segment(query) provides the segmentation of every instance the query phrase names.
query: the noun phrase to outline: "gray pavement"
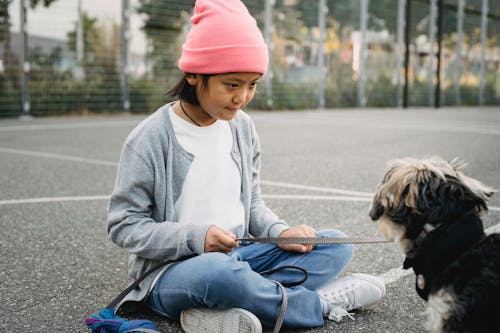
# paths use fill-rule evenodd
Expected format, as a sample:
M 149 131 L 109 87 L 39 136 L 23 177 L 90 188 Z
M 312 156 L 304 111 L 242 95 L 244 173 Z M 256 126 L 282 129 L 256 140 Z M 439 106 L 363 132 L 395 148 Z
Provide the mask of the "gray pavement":
M 47 118 L 30 120 L 0 119 L 0 331 L 5 332 L 88 332 L 82 319 L 103 307 L 130 282 L 126 272 L 126 253 L 107 240 L 105 227 L 107 199 L 112 189 L 122 143 L 129 131 L 146 116 L 136 116 Z M 368 218 L 369 198 L 385 171 L 387 161 L 395 157 L 437 155 L 450 159 L 458 156 L 469 163 L 466 173 L 500 190 L 500 110 L 492 108 L 460 108 L 436 110 L 424 109 L 402 110 L 340 110 L 273 112 L 250 112 L 259 133 L 262 145 L 262 187 L 268 206 L 291 224 L 307 223 L 319 227 L 337 228 L 353 236 L 370 237 L 379 235 L 375 226 Z M 340 323 L 327 322 L 323 328 L 307 330 L 281 330 L 299 332 L 420 332 L 424 330 L 424 305 L 413 289 L 414 277 L 401 271 L 403 257 L 393 244 L 359 245 L 347 272 L 364 272 L 381 276 L 388 282 L 386 297 L 379 303 Z M 490 201 L 491 210 L 484 218 L 486 228 L 498 228 L 500 209 L 500 195 L 496 194 Z M 154 320 L 162 332 L 180 332 L 178 324 L 145 311 L 135 317 Z

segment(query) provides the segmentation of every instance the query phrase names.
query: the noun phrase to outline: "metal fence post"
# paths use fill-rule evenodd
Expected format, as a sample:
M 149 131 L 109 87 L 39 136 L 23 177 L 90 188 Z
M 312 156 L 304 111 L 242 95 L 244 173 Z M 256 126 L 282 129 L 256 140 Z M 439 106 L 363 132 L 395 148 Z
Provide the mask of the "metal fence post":
M 479 96 L 479 105 L 484 105 L 485 101 L 484 91 L 486 82 L 485 78 L 486 62 L 486 50 L 487 28 L 488 13 L 489 9 L 488 4 L 488 0 L 482 0 L 481 31 L 481 52 L 480 73 Z
M 397 43 L 396 66 L 396 79 L 397 93 L 396 106 L 401 108 L 402 102 L 402 82 L 401 71 L 403 63 L 403 45 L 404 47 L 403 35 L 405 23 L 404 17 L 404 13 L 406 4 L 406 0 L 398 0 L 398 5 L 397 28 Z
M 27 0 L 20 0 L 20 52 L 19 56 L 20 70 L 20 77 L 21 99 L 21 118 L 30 118 L 30 111 L 29 88 L 29 75 L 30 67 L 29 58 L 28 37 L 26 23 L 27 25 Z
M 463 20 L 465 0 L 458 0 L 457 17 L 457 34 L 456 57 L 456 65 L 455 63 L 456 68 L 455 73 L 456 73 L 455 84 L 455 104 L 460 106 L 461 102 L 461 87 L 462 65 L 462 50 L 463 28 Z
M 318 108 L 323 109 L 325 105 L 325 79 L 326 75 L 325 62 L 324 46 L 326 31 L 326 16 L 328 9 L 326 4 L 326 0 L 319 0 L 318 19 L 318 25 L 320 33 L 319 37 L 318 54 L 318 60 L 317 64 L 319 73 L 318 82 L 318 90 L 317 94 L 318 102 Z
M 436 8 L 436 0 L 431 0 L 430 3 L 429 37 L 429 54 L 428 77 L 428 101 L 430 107 L 434 104 L 434 63 L 435 57 L 434 48 L 435 40 Z
M 126 112 L 130 109 L 129 93 L 128 86 L 128 52 L 129 30 L 129 0 L 122 0 L 121 12 L 121 16 L 120 55 L 119 59 L 120 63 L 120 84 L 121 100 L 122 110 Z
M 366 68 L 365 64 L 366 56 L 366 35 L 368 15 L 368 5 L 369 0 L 361 0 L 360 27 L 361 42 L 360 49 L 359 63 L 358 82 L 358 106 L 363 108 L 366 104 L 365 89 L 366 75 Z
M 435 92 L 434 105 L 435 109 L 440 107 L 441 81 L 441 59 L 442 43 L 443 21 L 443 17 L 444 11 L 443 13 L 444 5 L 443 0 L 438 0 L 438 5 L 437 28 L 437 36 L 438 44 L 437 59 L 436 82 Z
M 403 108 L 407 108 L 409 103 L 408 102 L 409 75 L 410 45 L 410 27 L 409 23 L 410 19 L 411 0 L 407 0 L 405 4 L 405 25 L 404 36 L 405 46 L 404 65 L 404 69 L 405 69 L 404 73 L 405 81 L 404 79 L 403 98 Z
M 272 39 L 273 27 L 273 8 L 276 0 L 266 0 L 265 7 L 264 37 L 265 41 L 268 46 L 269 63 L 268 68 L 267 74 L 264 78 L 264 88 L 266 99 L 266 104 L 269 109 L 271 109 L 273 105 L 273 92 L 272 88 L 273 72 L 273 66 L 272 64 L 273 60 L 272 56 L 274 47 Z
M 78 80 L 83 80 L 85 76 L 84 63 L 85 58 L 84 55 L 85 51 L 84 34 L 84 19 L 81 4 L 82 0 L 78 0 L 78 5 L 77 9 L 78 15 L 78 20 L 76 38 L 76 51 L 77 65 L 74 70 L 75 76 Z

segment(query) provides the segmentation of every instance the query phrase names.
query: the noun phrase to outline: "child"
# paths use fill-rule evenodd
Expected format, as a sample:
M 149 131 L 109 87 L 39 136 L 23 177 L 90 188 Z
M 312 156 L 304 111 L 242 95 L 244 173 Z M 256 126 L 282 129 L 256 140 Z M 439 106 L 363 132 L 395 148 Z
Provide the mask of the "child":
M 379 301 L 385 293 L 385 287 L 378 278 L 364 274 L 352 274 L 336 279 L 353 256 L 353 245 L 307 245 L 239 244 L 236 238 L 252 236 L 265 237 L 346 237 L 343 233 L 333 230 L 317 230 L 307 225 L 290 226 L 271 211 L 262 200 L 259 182 L 260 154 L 259 139 L 250 117 L 241 110 L 253 98 L 257 84 L 268 67 L 268 50 L 254 19 L 240 0 L 198 0 L 195 6 L 191 29 L 187 36 L 178 65 L 185 75 L 170 94 L 179 100 L 162 107 L 146 119 L 130 133 L 123 148 L 115 186 L 109 205 L 108 228 L 110 239 L 129 252 L 129 274 L 136 279 L 157 262 L 198 255 L 170 265 L 151 274 L 121 302 L 121 308 L 140 301 L 162 316 L 181 321 L 182 328 L 187 332 L 218 332 L 224 330 L 232 332 L 261 332 L 261 324 L 270 328 L 278 321 L 289 327 L 315 327 L 324 325 L 324 317 L 339 321 L 351 309 L 369 305 Z M 262 275 L 258 273 L 284 265 L 299 266 L 308 272 L 308 279 L 299 286 L 285 288 L 279 283 L 303 278 L 296 270 L 286 270 Z

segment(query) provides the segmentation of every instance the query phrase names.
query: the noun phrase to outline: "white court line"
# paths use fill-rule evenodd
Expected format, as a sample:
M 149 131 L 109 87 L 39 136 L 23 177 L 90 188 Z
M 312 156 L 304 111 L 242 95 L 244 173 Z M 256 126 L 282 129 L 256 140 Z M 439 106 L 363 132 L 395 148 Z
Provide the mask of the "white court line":
M 64 197 L 48 197 L 34 198 L 20 199 L 0 200 L 0 205 L 2 205 L 32 203 L 54 202 L 73 201 L 103 200 L 108 200 L 111 195 L 98 195 L 94 196 L 86 196 Z M 303 200 L 321 200 L 340 201 L 363 202 L 371 202 L 371 198 L 344 196 L 328 196 L 306 195 L 292 195 L 270 194 L 263 194 L 262 197 L 266 199 Z M 488 211 L 500 211 L 500 207 L 492 206 L 488 207 Z
M 25 199 L 14 199 L 0 200 L 0 205 L 20 204 L 35 203 L 61 202 L 70 201 L 80 201 L 103 200 L 109 200 L 110 195 L 96 195 L 92 196 L 76 196 L 54 197 L 27 198 Z M 323 200 L 340 201 L 363 202 L 371 202 L 370 198 L 363 197 L 341 196 L 329 196 L 307 195 L 297 195 L 275 194 L 264 194 L 261 196 L 265 199 L 302 200 Z M 487 208 L 491 211 L 500 211 L 500 207 L 492 206 Z
M 372 199 L 368 197 L 344 196 L 331 196 L 309 195 L 299 195 L 277 194 L 262 194 L 262 197 L 266 199 L 274 199 L 297 200 L 321 200 L 344 201 L 367 202 L 372 202 Z
M 367 192 L 353 191 L 331 188 L 304 185 L 289 183 L 261 180 L 261 184 L 265 185 L 289 188 L 301 189 L 331 193 L 345 194 L 354 197 L 338 196 L 326 196 L 304 195 L 263 195 L 264 198 L 275 199 L 286 199 L 309 200 L 327 200 L 350 201 L 369 202 L 374 194 Z M 47 158 L 100 165 L 118 167 L 118 163 L 116 162 L 95 159 L 85 158 L 74 156 L 40 152 L 34 151 L 0 147 L 0 152 Z M 500 211 L 500 207 L 491 206 L 487 208 L 491 211 Z M 7 201 L 9 200 L 0 201 L 0 204 Z M 19 199 L 22 200 L 31 200 L 29 199 Z
M 373 194 L 368 192 L 364 192 L 345 190 L 329 188 L 313 186 L 309 186 L 297 184 L 279 182 L 271 181 L 261 180 L 261 185 L 269 185 L 274 186 L 291 188 L 308 190 L 324 192 L 350 195 L 359 196 L 365 196 L 372 197 Z
M 101 200 L 109 200 L 110 195 L 97 195 L 93 196 L 78 196 L 56 197 L 48 197 L 32 198 L 20 199 L 0 200 L 0 205 L 22 204 L 37 203 L 62 202 L 71 201 L 78 201 Z M 325 200 L 344 201 L 367 202 L 371 201 L 371 199 L 362 197 L 340 196 L 322 196 L 294 195 L 275 195 L 271 194 L 269 195 L 263 194 L 262 197 L 268 199 L 302 200 Z
M 0 126 L 0 132 L 5 132 L 27 130 L 40 130 L 63 129 L 93 128 L 103 128 L 129 126 L 137 125 L 142 119 L 134 120 L 125 120 L 119 121 L 119 120 L 104 122 L 90 122 L 76 123 L 54 124 L 40 124 L 24 125 Z
M 97 195 L 93 196 L 78 196 L 56 197 L 46 197 L 34 198 L 20 199 L 0 200 L 0 205 L 24 204 L 37 203 L 65 202 L 72 201 L 82 201 L 105 200 L 109 200 L 110 195 Z
M 354 196 L 354 199 L 350 199 L 342 196 L 337 197 L 329 196 L 325 196 L 275 195 L 269 195 L 269 198 L 274 199 L 295 199 L 316 200 L 330 200 L 353 201 L 370 201 L 365 198 L 370 198 L 374 195 L 368 192 L 352 191 L 325 187 L 311 186 L 297 184 L 263 180 L 262 179 L 260 184 L 265 185 L 307 190 L 329 193 L 345 194 L 346 195 Z M 95 159 L 85 158 L 74 156 L 40 152 L 35 151 L 0 147 L 0 152 L 31 156 L 46 158 L 50 158 L 69 161 L 86 163 L 91 164 L 118 167 L 118 163 L 116 162 Z M 494 211 L 500 211 L 500 207 L 493 207 L 493 206 L 488 209 Z
M 100 160 L 60 154 L 39 152 L 35 151 L 1 147 L 0 148 L 0 152 L 31 156 L 56 159 L 68 161 L 79 162 L 100 165 L 117 167 L 119 163 L 110 161 Z M 325 192 L 357 196 L 371 197 L 372 193 L 345 190 L 339 189 L 304 185 L 261 180 L 261 185 L 266 185 L 290 188 Z
M 103 165 L 117 167 L 118 163 L 115 162 L 99 160 L 95 159 L 85 158 L 74 156 L 64 155 L 52 153 L 39 152 L 35 151 L 16 149 L 0 147 L 0 152 L 16 154 L 22 155 L 56 159 L 77 162 L 81 162 L 91 164 Z

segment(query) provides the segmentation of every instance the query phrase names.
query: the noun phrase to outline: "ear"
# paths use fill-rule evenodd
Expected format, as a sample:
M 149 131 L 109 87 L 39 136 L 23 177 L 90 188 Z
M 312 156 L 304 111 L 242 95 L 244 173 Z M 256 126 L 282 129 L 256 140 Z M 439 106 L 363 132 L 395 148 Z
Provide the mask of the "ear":
M 197 74 L 189 73 L 185 73 L 185 78 L 189 85 L 194 86 L 196 86 L 198 83 L 200 76 Z
M 482 213 L 483 211 L 487 211 L 487 202 L 489 198 L 497 191 L 492 188 L 485 185 L 479 181 L 475 179 L 468 177 L 461 173 L 459 173 L 459 181 L 463 186 L 465 188 L 464 193 L 464 200 L 472 202 L 476 209 L 477 213 Z
M 376 221 L 381 217 L 384 212 L 384 208 L 383 206 L 377 198 L 377 197 L 378 196 L 374 197 L 371 208 L 369 212 L 369 217 L 373 220 L 371 221 Z
M 457 179 L 463 186 L 469 190 L 472 194 L 468 193 L 469 199 L 476 202 L 477 214 L 488 209 L 486 204 L 488 200 L 497 190 L 494 189 L 473 178 L 466 176 L 463 171 L 467 164 L 457 158 L 456 158 L 450 162 L 451 167 L 455 170 L 456 174 L 454 175 Z
M 483 210 L 487 210 L 486 199 L 491 194 L 490 192 L 474 191 L 462 180 L 452 176 L 446 175 L 446 180 L 439 177 L 433 177 L 419 187 L 419 199 L 417 203 L 417 209 L 421 215 L 425 217 L 426 221 L 431 223 L 435 221 L 438 222 L 462 215 L 468 212 L 473 211 L 480 214 Z
M 475 212 L 479 214 L 484 211 L 487 211 L 487 200 L 495 191 L 476 180 L 460 174 L 460 179 L 453 177 L 449 178 L 448 181 L 450 188 L 450 196 L 454 197 L 455 202 L 458 206 L 456 209 L 461 213 L 465 213 L 471 210 L 475 210 Z M 451 209 L 456 207 L 450 207 Z

